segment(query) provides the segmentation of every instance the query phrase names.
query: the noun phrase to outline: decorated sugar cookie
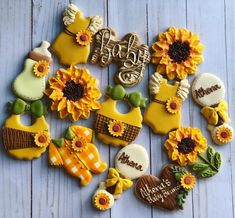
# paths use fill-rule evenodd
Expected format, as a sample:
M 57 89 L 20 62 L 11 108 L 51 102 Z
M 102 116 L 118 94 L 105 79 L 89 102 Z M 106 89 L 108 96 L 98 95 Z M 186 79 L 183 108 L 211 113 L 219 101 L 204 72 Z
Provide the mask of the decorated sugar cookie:
M 131 187 L 133 183 L 132 180 L 138 178 L 143 175 L 147 171 L 149 163 L 149 159 L 148 154 L 144 147 L 140 145 L 136 144 L 130 144 L 119 151 L 115 158 L 115 168 L 109 168 L 109 172 L 107 178 L 104 182 L 101 182 L 98 189 L 93 196 L 92 201 L 94 206 L 99 210 L 106 210 L 112 207 L 114 203 L 114 201 L 120 198 L 123 192 Z
M 99 29 L 102 25 L 103 22 L 101 17 L 99 16 L 88 17 L 84 18 L 83 13 L 73 4 L 69 4 L 65 10 L 63 20 L 65 27 L 64 31 L 59 34 L 56 38 L 52 44 L 51 48 L 54 53 L 58 56 L 60 63 L 66 65 L 86 63 L 89 55 L 90 49 L 90 45 L 92 41 L 93 36 Z
M 192 190 L 195 184 L 195 177 L 184 168 L 174 165 L 166 165 L 162 170 L 159 178 L 152 175 L 144 175 L 138 179 L 135 185 L 135 193 L 138 198 L 143 202 L 147 204 L 161 209 L 170 210 L 183 209 L 184 204 L 187 196 L 190 190 Z
M 165 79 L 158 73 L 154 73 L 151 77 L 149 84 L 150 95 L 153 95 L 153 99 L 146 109 L 144 115 L 144 122 L 149 126 L 150 126 L 154 133 L 161 134 L 165 134 L 172 130 L 180 127 L 181 117 L 181 108 L 183 101 L 187 98 L 189 91 L 190 86 L 187 79 L 177 82 L 173 84 L 169 84 L 166 79 Z
M 145 103 L 147 99 L 142 97 L 141 93 L 137 92 L 127 94 L 125 90 L 121 85 L 117 85 L 113 87 L 109 86 L 105 95 L 109 98 L 101 104 L 101 108 L 97 111 L 94 123 L 94 127 L 98 138 L 106 144 L 110 144 L 116 146 L 125 146 L 135 140 L 138 135 L 140 130 L 142 127 L 142 116 L 141 112 L 140 107 L 145 107 Z M 126 100 L 132 107 L 128 113 L 124 114 L 119 113 L 116 108 L 117 102 L 122 100 Z
M 145 67 L 150 61 L 150 54 L 148 50 L 148 46 L 145 44 L 140 44 L 140 40 L 138 36 L 134 33 L 129 33 L 125 35 L 123 39 L 119 41 L 116 38 L 116 34 L 111 28 L 105 28 L 98 31 L 95 36 L 94 43 L 94 49 L 92 53 L 91 60 L 91 64 L 98 64 L 102 67 L 105 67 L 109 65 L 114 62 L 118 64 L 118 70 L 115 76 L 115 81 L 123 86 L 127 87 L 131 87 L 139 83 L 143 79 Z
M 99 152 L 94 144 L 93 131 L 88 128 L 80 126 L 70 126 L 67 130 L 64 138 L 54 139 L 51 142 L 49 146 L 49 164 L 52 166 L 56 166 L 61 167 L 63 166 L 67 173 L 68 173 L 74 177 L 80 179 L 81 185 L 86 186 L 91 182 L 92 178 L 92 173 L 96 174 L 101 173 L 105 171 L 107 167 L 106 163 L 101 161 Z
M 40 100 L 34 102 L 30 105 L 20 99 L 16 99 L 11 105 L 10 111 L 11 113 L 10 117 L 6 120 L 2 129 L 3 143 L 6 150 L 10 155 L 17 159 L 25 159 L 29 160 L 40 157 L 42 153 L 46 152 L 46 149 L 50 142 L 49 126 L 45 119 L 44 115 L 46 114 L 46 108 Z M 23 125 L 20 120 L 21 116 L 25 112 L 30 112 L 35 117 L 35 121 L 32 125 L 28 126 Z
M 229 143 L 233 138 L 234 133 L 233 128 L 229 125 L 230 121 L 229 116 L 227 111 L 228 107 L 227 102 L 224 100 L 225 96 L 225 88 L 223 83 L 221 79 L 214 75 L 209 73 L 204 73 L 197 76 L 194 80 L 192 84 L 192 95 L 196 103 L 202 106 L 201 112 L 203 116 L 207 119 L 208 123 L 208 129 L 211 133 L 212 138 L 215 143 L 220 145 Z
M 191 32 L 187 29 L 184 28 L 178 29 L 174 27 L 170 27 L 167 31 L 159 34 L 157 38 L 157 42 L 153 43 L 152 48 L 154 52 L 152 56 L 152 63 L 157 65 L 156 71 L 162 74 L 166 74 L 167 78 L 170 80 L 177 78 L 181 80 L 186 78 L 187 75 L 194 74 L 197 70 L 197 65 L 203 61 L 202 53 L 204 46 L 200 42 L 198 35 Z
M 50 69 L 50 65 L 52 61 L 51 55 L 48 49 L 50 45 L 48 41 L 43 41 L 40 46 L 40 47 L 32 49 L 34 50 L 33 51 L 29 52 L 29 57 L 25 60 L 24 67 L 23 71 L 17 76 L 13 83 L 12 87 L 15 94 L 19 97 L 25 100 L 30 101 L 34 101 L 42 98 L 43 97 L 43 93 L 45 89 L 45 78 L 48 73 L 49 73 Z
M 99 109 L 100 105 L 98 101 L 101 95 L 100 91 L 98 87 L 98 82 L 95 78 L 94 79 L 86 68 L 78 68 L 72 64 L 69 69 L 59 69 L 54 77 L 49 78 L 49 87 L 45 90 L 45 94 L 52 100 L 51 107 L 51 111 L 58 111 L 60 119 L 63 119 L 69 117 L 71 121 L 76 121 L 81 118 L 85 119 L 89 117 L 91 111 Z

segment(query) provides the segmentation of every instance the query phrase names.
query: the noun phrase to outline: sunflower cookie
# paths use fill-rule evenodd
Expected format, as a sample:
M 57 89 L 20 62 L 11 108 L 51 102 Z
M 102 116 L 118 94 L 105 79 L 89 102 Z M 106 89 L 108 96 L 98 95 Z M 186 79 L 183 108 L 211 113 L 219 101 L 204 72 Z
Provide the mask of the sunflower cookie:
M 9 118 L 6 120 L 2 129 L 3 143 L 6 150 L 9 154 L 17 159 L 25 159 L 29 160 L 40 157 L 42 153 L 46 152 L 46 149 L 50 142 L 49 126 L 45 119 L 44 115 L 46 114 L 46 108 L 39 99 L 31 104 L 31 105 L 26 103 L 21 99 L 17 99 L 11 103 L 10 110 L 11 114 Z M 23 125 L 20 120 L 21 116 L 25 112 L 29 112 L 35 116 L 36 120 L 32 125 L 28 126 Z
M 229 116 L 227 111 L 228 107 L 227 103 L 224 99 L 225 95 L 225 88 L 223 83 L 221 79 L 214 75 L 209 73 L 204 73 L 197 76 L 194 80 L 192 84 L 192 95 L 196 103 L 202 106 L 201 112 L 208 122 L 208 129 L 211 133 L 212 138 L 215 143 L 220 145 L 229 143 L 233 139 L 234 133 L 233 128 L 229 125 L 230 121 Z
M 98 31 L 95 36 L 94 43 L 94 49 L 92 53 L 91 59 L 91 63 L 94 64 L 98 63 L 101 67 L 105 67 L 109 65 L 114 62 L 118 64 L 118 71 L 115 75 L 115 81 L 120 84 L 126 87 L 131 87 L 136 85 L 141 82 L 143 78 L 146 65 L 150 62 L 150 54 L 148 50 L 148 46 L 145 44 L 140 44 L 140 40 L 138 36 L 134 33 L 129 33 L 125 35 L 123 39 L 119 41 L 116 40 L 116 34 L 111 28 L 105 28 Z
M 135 140 L 139 133 L 139 132 L 142 127 L 142 116 L 141 112 L 140 107 L 145 107 L 145 103 L 147 99 L 142 97 L 141 93 L 137 92 L 130 93 L 126 93 L 125 89 L 120 85 L 116 85 L 113 87 L 109 86 L 107 89 L 106 95 L 108 98 L 105 102 L 101 103 L 101 108 L 97 112 L 95 118 L 94 124 L 94 128 L 98 138 L 105 144 L 110 144 L 116 146 L 125 146 Z M 116 108 L 117 101 L 122 101 L 120 100 L 125 100 L 130 104 L 132 108 L 128 113 L 124 114 L 119 113 Z
M 151 46 L 154 52 L 152 55 L 152 63 L 158 66 L 157 67 L 156 71 L 162 74 L 166 74 L 167 78 L 170 80 L 177 78 L 181 80 L 186 78 L 188 74 L 194 74 L 197 70 L 197 65 L 203 61 L 202 53 L 204 46 L 200 42 L 198 35 L 193 33 L 188 30 L 183 28 L 179 29 L 174 27 L 170 27 L 167 31 L 159 34 L 157 38 L 157 42 L 156 42 Z
M 40 47 L 32 49 L 34 50 L 30 52 L 29 51 L 29 55 L 27 59 L 25 60 L 24 67 L 23 71 L 17 76 L 13 83 L 12 87 L 15 94 L 19 97 L 25 100 L 30 101 L 34 101 L 42 98 L 43 97 L 43 93 L 45 89 L 45 78 L 48 73 L 49 73 L 50 69 L 50 65 L 52 61 L 51 55 L 48 49 L 50 45 L 48 41 L 43 41 L 40 46 Z
M 52 44 L 51 48 L 53 52 L 57 55 L 61 64 L 67 65 L 83 63 L 86 63 L 89 55 L 90 50 L 90 46 L 93 36 L 99 29 L 102 25 L 103 22 L 101 16 L 96 16 L 84 18 L 82 12 L 73 4 L 69 4 L 65 10 L 63 20 L 65 26 L 65 30 L 58 35 Z
M 100 183 L 98 190 L 94 194 L 92 200 L 94 206 L 99 210 L 105 211 L 113 206 L 115 200 L 119 199 L 124 191 L 130 188 L 133 184 L 132 180 L 136 179 L 143 175 L 147 171 L 149 163 L 149 159 L 148 154 L 144 147 L 140 145 L 136 144 L 130 144 L 119 151 L 115 158 L 115 168 L 109 168 L 109 172 L 106 180 Z
M 187 98 L 189 91 L 190 86 L 187 79 L 181 80 L 179 83 L 178 81 L 173 84 L 169 84 L 166 79 L 165 79 L 158 73 L 154 73 L 151 77 L 149 82 L 149 86 L 150 94 L 153 95 L 153 99 L 149 105 L 148 105 L 144 114 L 144 123 L 151 127 L 154 132 L 160 134 L 165 134 L 172 130 L 180 127 L 181 115 L 181 110 L 182 102 Z
M 86 68 L 78 68 L 72 64 L 69 69 L 59 69 L 54 77 L 49 78 L 49 87 L 45 90 L 45 94 L 52 100 L 51 109 L 53 111 L 58 111 L 60 119 L 64 119 L 65 117 L 69 117 L 72 121 L 76 121 L 81 118 L 85 119 L 89 117 L 91 111 L 99 109 L 100 105 L 98 101 L 101 95 L 100 91 L 98 88 L 98 82 L 95 78 L 94 79 Z
M 143 202 L 147 204 L 161 209 L 170 210 L 183 209 L 184 204 L 186 200 L 186 196 L 187 196 L 190 190 L 192 190 L 195 185 L 196 180 L 195 177 L 184 168 L 174 165 L 166 165 L 162 170 L 159 178 L 152 175 L 144 175 L 138 179 L 135 185 L 135 193 L 137 197 Z
M 101 173 L 105 171 L 107 167 L 107 163 L 100 161 L 100 155 L 96 147 L 93 143 L 94 143 L 93 131 L 88 128 L 80 126 L 70 126 L 66 131 L 64 138 L 55 139 L 51 140 L 49 147 L 49 164 L 52 166 L 62 167 L 63 166 L 67 173 L 81 180 L 80 181 L 81 185 L 85 186 L 89 184 L 92 180 L 92 176 L 91 172 L 97 174 Z

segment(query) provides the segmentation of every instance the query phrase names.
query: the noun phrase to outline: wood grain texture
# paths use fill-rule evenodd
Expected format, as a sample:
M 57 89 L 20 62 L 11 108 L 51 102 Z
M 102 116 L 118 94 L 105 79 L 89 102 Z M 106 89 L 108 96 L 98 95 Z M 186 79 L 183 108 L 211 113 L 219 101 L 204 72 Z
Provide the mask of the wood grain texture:
M 136 32 L 140 37 L 142 43 L 146 43 L 150 46 L 155 40 L 158 33 L 166 30 L 169 26 L 186 27 L 195 32 L 199 33 L 202 42 L 205 46 L 204 57 L 204 63 L 200 65 L 198 72 L 210 72 L 215 74 L 223 80 L 226 86 L 226 98 L 229 104 L 230 119 L 235 123 L 235 89 L 233 84 L 235 79 L 235 1 L 229 0 L 103 0 L 0 0 L 1 13 L 0 31 L 0 78 L 3 82 L 0 87 L 2 111 L 0 118 L 2 124 L 8 115 L 5 108 L 6 103 L 15 98 L 10 89 L 12 81 L 23 68 L 23 63 L 28 52 L 34 47 L 39 45 L 43 39 L 52 42 L 58 33 L 63 30 L 62 14 L 66 5 L 70 2 L 74 3 L 83 11 L 85 16 L 100 15 L 104 18 L 104 26 L 109 26 L 115 30 L 120 38 L 129 32 Z M 0 218 L 78 218 L 165 218 L 169 217 L 220 218 L 226 214 L 226 218 L 234 218 L 235 211 L 234 207 L 235 185 L 235 161 L 233 157 L 235 153 L 235 147 L 231 144 L 223 146 L 213 146 L 223 154 L 223 163 L 221 172 L 212 178 L 204 180 L 198 180 L 196 187 L 189 195 L 183 211 L 167 212 L 146 206 L 135 197 L 132 189 L 126 191 L 111 210 L 103 212 L 96 211 L 91 204 L 91 198 L 100 181 L 106 179 L 107 171 L 100 175 L 94 175 L 92 183 L 87 187 L 80 187 L 78 181 L 65 173 L 63 169 L 49 168 L 47 162 L 47 153 L 39 159 L 31 161 L 17 161 L 9 158 L 1 145 L 0 152 L 0 210 Z M 150 166 L 149 171 L 154 175 L 158 176 L 161 169 L 169 161 L 165 152 L 162 147 L 165 136 L 154 135 L 145 124 L 136 142 L 144 146 L 150 155 Z M 208 144 L 213 144 L 206 128 L 206 121 L 200 114 L 200 109 L 192 100 L 191 96 L 183 103 L 182 125 L 186 126 L 190 125 L 201 129 L 208 139 Z M 95 65 L 86 64 L 86 68 L 99 80 L 102 93 L 104 92 L 108 84 L 113 85 L 113 76 L 116 70 L 115 63 L 105 68 L 101 68 Z M 72 122 L 59 120 L 56 113 L 50 113 L 47 119 L 51 126 L 51 137 L 59 137 Z M 96 144 L 101 154 L 102 160 L 106 161 L 110 166 L 114 166 L 114 158 L 119 148 L 110 147 L 101 143 L 97 139 Z M 128 92 L 139 90 L 144 96 L 149 98 L 147 87 L 149 76 L 153 74 L 156 67 L 150 64 L 146 69 L 143 81 L 138 85 L 132 88 L 128 88 Z M 93 115 L 87 120 L 79 121 L 74 124 L 92 127 Z M 50 75 L 54 75 L 57 69 L 62 67 L 54 55 L 54 62 Z M 120 104 L 119 109 L 123 113 L 127 108 Z M 23 117 L 22 121 L 29 124 L 30 118 Z

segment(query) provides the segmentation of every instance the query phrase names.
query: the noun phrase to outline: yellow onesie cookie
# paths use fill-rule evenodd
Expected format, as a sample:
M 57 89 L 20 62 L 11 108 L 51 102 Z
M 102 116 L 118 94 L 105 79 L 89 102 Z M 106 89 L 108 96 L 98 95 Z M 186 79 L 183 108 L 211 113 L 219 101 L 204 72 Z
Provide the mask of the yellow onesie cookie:
M 63 20 L 65 26 L 65 30 L 59 34 L 52 44 L 51 48 L 53 52 L 57 55 L 59 59 L 61 64 L 67 65 L 83 63 L 86 63 L 89 55 L 90 48 L 90 44 L 92 40 L 92 36 L 97 32 L 102 25 L 102 18 L 99 16 L 90 17 L 84 18 L 82 13 L 74 4 L 69 4 L 65 10 Z
M 40 100 L 34 102 L 30 105 L 26 104 L 23 100 L 17 99 L 11 104 L 11 109 L 12 115 L 6 120 L 2 130 L 3 140 L 4 146 L 9 154 L 17 159 L 25 159 L 29 160 L 40 157 L 42 153 L 45 153 L 46 149 L 50 142 L 49 127 L 46 121 L 44 116 L 45 112 L 45 107 Z M 25 111 L 30 111 L 36 118 L 35 122 L 30 126 L 26 126 L 22 124 L 20 119 L 21 115 Z
M 148 106 L 145 112 L 144 117 L 144 122 L 152 128 L 155 133 L 164 134 L 168 133 L 169 131 L 180 127 L 181 113 L 181 106 L 182 102 L 186 99 L 189 92 L 190 85 L 186 79 L 179 82 L 175 82 L 174 84 L 168 84 L 166 79 L 163 78 L 159 73 L 155 73 L 151 78 L 149 85 L 150 92 L 153 96 L 153 100 Z
M 145 102 L 147 99 L 142 97 L 141 93 L 137 92 L 127 94 L 124 88 L 120 85 L 117 85 L 113 87 L 108 87 L 106 95 L 109 97 L 106 101 L 101 104 L 101 108 L 96 114 L 94 126 L 98 138 L 106 144 L 110 144 L 116 146 L 125 146 L 129 144 L 134 141 L 142 127 L 142 116 L 141 112 L 140 107 L 145 107 Z M 132 108 L 128 113 L 124 114 L 119 113 L 116 108 L 117 101 L 124 100 L 129 102 Z

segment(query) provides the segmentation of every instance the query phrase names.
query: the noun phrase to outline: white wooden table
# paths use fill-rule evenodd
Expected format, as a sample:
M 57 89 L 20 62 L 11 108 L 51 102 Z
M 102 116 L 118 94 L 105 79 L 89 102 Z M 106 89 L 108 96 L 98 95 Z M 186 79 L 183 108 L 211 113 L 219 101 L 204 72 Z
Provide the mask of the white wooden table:
M 198 181 L 196 186 L 188 197 L 183 211 L 167 212 L 146 206 L 136 199 L 132 189 L 125 192 L 121 199 L 117 201 L 111 210 L 104 212 L 97 212 L 91 205 L 91 197 L 99 182 L 106 177 L 106 172 L 93 178 L 92 183 L 87 187 L 80 187 L 77 180 L 69 176 L 61 169 L 52 169 L 48 167 L 46 154 L 39 159 L 31 161 L 16 161 L 9 157 L 1 145 L 0 154 L 0 218 L 7 218 L 58 218 L 95 218 L 99 217 L 106 218 L 154 218 L 169 217 L 220 218 L 224 217 L 229 218 L 234 217 L 235 211 L 234 206 L 235 186 L 235 147 L 231 144 L 213 147 L 223 154 L 223 163 L 221 172 L 212 178 Z M 155 40 L 158 33 L 166 30 L 168 26 L 185 27 L 200 34 L 201 41 L 206 47 L 204 51 L 204 63 L 200 65 L 199 72 L 211 72 L 221 77 L 225 83 L 227 92 L 226 97 L 228 101 L 231 120 L 235 123 L 235 90 L 234 86 L 235 76 L 235 0 L 84 0 L 72 0 L 87 16 L 94 15 L 99 15 L 103 16 L 105 26 L 109 26 L 115 29 L 120 37 L 129 32 L 136 32 L 144 43 L 151 45 Z M 43 40 L 52 41 L 63 28 L 62 21 L 62 13 L 69 0 L 0 0 L 1 11 L 0 16 L 0 78 L 2 83 L 0 87 L 1 121 L 2 124 L 8 115 L 5 106 L 7 102 L 15 98 L 10 89 L 11 84 L 16 75 L 23 69 L 23 63 L 28 52 Z M 169 162 L 165 151 L 161 148 L 165 138 L 151 133 L 150 129 L 144 126 L 136 142 L 142 144 L 150 154 L 151 165 L 148 171 L 157 176 L 163 165 Z M 206 129 L 206 122 L 199 112 L 199 107 L 195 105 L 190 96 L 183 106 L 183 117 L 182 124 L 201 128 L 211 144 L 209 135 Z M 115 65 L 104 69 L 88 64 L 86 66 L 94 76 L 100 80 L 100 85 L 103 93 L 108 84 L 113 84 L 112 80 L 115 70 Z M 52 113 L 46 118 L 50 122 L 52 137 L 58 137 L 71 123 L 67 121 L 58 119 L 56 113 Z M 119 149 L 107 146 L 97 141 L 96 143 L 101 153 L 103 160 L 113 167 L 114 157 Z M 143 82 L 130 90 L 138 90 L 148 97 L 147 86 L 148 79 L 155 69 L 153 65 L 148 66 Z M 79 121 L 75 124 L 81 125 L 92 126 L 93 117 L 86 121 Z M 52 74 L 60 67 L 55 56 Z

